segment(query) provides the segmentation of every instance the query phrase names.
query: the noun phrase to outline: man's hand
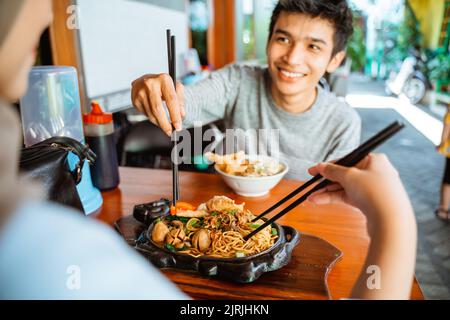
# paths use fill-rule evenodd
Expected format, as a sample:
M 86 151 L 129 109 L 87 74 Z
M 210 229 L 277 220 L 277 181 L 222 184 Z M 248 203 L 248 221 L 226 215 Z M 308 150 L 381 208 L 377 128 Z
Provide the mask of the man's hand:
M 131 97 L 133 105 L 141 112 L 145 114 L 153 124 L 159 126 L 169 137 L 172 133 L 172 125 L 178 131 L 182 129 L 182 120 L 185 116 L 184 101 L 184 87 L 181 83 L 177 83 L 176 91 L 172 79 L 168 74 L 161 74 L 157 75 L 146 75 L 132 82 L 132 90 Z M 170 121 L 166 114 L 166 109 L 163 104 L 164 100 L 170 115 Z

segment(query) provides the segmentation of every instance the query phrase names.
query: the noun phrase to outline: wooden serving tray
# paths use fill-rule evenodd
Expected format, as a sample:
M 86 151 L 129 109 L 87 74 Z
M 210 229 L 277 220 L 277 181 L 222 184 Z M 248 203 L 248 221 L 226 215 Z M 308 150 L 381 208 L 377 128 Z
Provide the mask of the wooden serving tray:
M 331 299 L 327 284 L 327 275 L 335 264 L 342 256 L 342 252 L 326 241 L 312 235 L 302 234 L 301 240 L 293 252 L 290 263 L 281 269 L 263 275 L 252 284 L 236 284 L 223 281 L 204 278 L 193 272 L 179 269 L 163 269 L 164 274 L 177 284 L 182 290 L 192 297 L 198 299 L 244 299 L 248 300 L 269 299 Z M 146 227 L 131 216 L 118 220 L 115 224 L 115 228 L 124 238 L 130 246 L 134 247 L 138 238 Z

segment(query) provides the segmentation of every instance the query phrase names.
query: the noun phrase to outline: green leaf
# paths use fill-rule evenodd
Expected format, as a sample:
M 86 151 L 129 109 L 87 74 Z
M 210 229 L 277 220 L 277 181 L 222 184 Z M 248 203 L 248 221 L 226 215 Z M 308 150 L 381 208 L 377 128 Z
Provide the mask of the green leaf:
M 173 245 L 169 244 L 165 244 L 165 246 L 168 250 L 172 252 L 176 252 L 177 251 Z
M 186 224 L 190 219 L 190 218 L 174 216 L 169 216 L 165 218 L 167 219 L 166 220 L 171 222 L 176 221 L 180 221 L 184 224 Z
M 183 217 L 179 217 L 179 221 L 180 221 L 184 224 L 185 224 L 191 219 Z
M 260 227 L 262 225 L 258 224 L 248 224 L 249 227 L 253 229 L 256 229 Z
M 274 235 L 278 235 L 278 232 L 276 228 L 272 228 L 271 230 L 271 234 Z
M 197 221 L 191 225 L 193 226 L 191 227 L 197 228 L 201 228 L 203 226 L 203 222 L 201 221 Z

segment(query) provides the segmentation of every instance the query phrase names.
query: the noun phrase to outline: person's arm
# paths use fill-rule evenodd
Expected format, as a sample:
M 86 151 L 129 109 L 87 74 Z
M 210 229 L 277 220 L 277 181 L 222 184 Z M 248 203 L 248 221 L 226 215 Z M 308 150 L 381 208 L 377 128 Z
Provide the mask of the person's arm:
M 225 118 L 228 108 L 232 106 L 237 97 L 241 80 L 241 71 L 239 66 L 234 65 L 230 65 L 214 72 L 207 78 L 191 86 L 185 87 L 185 105 L 186 115 L 182 124 L 188 128 L 193 127 L 195 122 L 202 122 L 204 125 Z
M 450 124 L 448 121 L 444 121 L 444 124 L 442 133 L 441 138 L 441 142 L 439 146 L 436 147 L 439 149 L 443 146 L 444 146 L 446 142 L 447 142 L 450 137 Z M 448 116 L 449 115 L 446 115 L 445 120 L 447 120 Z
M 336 183 L 311 196 L 309 200 L 315 204 L 342 203 L 349 204 L 360 209 L 367 216 L 368 232 L 371 238 L 371 242 L 364 267 L 353 289 L 351 298 L 362 299 L 409 299 L 413 281 L 416 254 L 417 230 L 415 218 L 411 204 L 397 172 L 385 155 L 370 155 L 355 168 L 347 168 L 331 164 L 321 164 L 309 170 L 312 175 L 319 174 Z M 370 282 L 379 275 L 380 288 L 372 288 Z M 368 271 L 370 266 L 374 266 L 373 270 L 381 272 L 374 275 Z
M 207 78 L 192 86 L 185 87 L 180 83 L 177 84 L 176 91 L 172 80 L 168 74 L 153 75 L 145 75 L 140 78 L 132 82 L 132 103 L 139 111 L 147 115 L 150 121 L 161 128 L 166 134 L 171 135 L 172 131 L 172 124 L 177 130 L 181 129 L 183 124 L 187 127 L 193 127 L 195 120 L 206 124 L 223 118 L 227 107 L 233 102 L 238 93 L 240 78 L 239 67 L 232 65 L 214 72 Z M 170 120 L 167 116 L 166 109 L 162 101 L 165 101 L 169 112 Z

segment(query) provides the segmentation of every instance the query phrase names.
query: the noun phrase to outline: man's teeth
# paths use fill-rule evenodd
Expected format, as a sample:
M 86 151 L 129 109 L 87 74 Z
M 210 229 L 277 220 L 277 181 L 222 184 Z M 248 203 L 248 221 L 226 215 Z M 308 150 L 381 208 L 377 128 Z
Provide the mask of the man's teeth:
M 280 69 L 281 73 L 287 77 L 292 78 L 298 78 L 303 77 L 306 75 L 302 73 L 294 73 L 290 72 Z

